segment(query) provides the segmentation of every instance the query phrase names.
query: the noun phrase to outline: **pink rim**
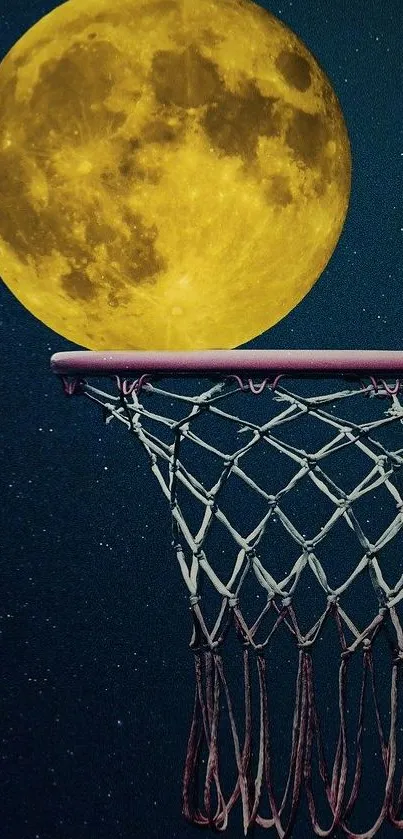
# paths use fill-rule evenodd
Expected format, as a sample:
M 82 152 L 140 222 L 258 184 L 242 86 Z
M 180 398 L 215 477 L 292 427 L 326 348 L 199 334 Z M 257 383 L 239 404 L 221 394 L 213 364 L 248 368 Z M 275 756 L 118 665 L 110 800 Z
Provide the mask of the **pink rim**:
M 185 374 L 220 372 L 280 373 L 285 372 L 315 373 L 370 372 L 398 373 L 403 371 L 403 351 L 367 350 L 244 350 L 214 350 L 189 352 L 97 351 L 78 351 L 55 353 L 51 359 L 51 367 L 54 374 L 67 375 L 109 376 L 116 373 L 128 375 L 150 373 Z

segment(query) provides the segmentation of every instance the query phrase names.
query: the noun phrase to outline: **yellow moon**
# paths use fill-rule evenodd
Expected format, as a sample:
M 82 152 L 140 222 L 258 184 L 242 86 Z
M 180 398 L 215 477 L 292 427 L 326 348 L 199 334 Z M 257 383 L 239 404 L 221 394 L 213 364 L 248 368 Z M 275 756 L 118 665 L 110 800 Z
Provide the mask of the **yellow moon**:
M 22 37 L 0 64 L 0 272 L 7 286 L 28 310 L 60 335 L 91 349 L 175 349 L 232 348 L 255 337 L 284 317 L 308 292 L 329 261 L 345 221 L 350 191 L 351 161 L 348 137 L 341 109 L 330 82 L 304 44 L 281 22 L 250 0 L 69 0 L 46 16 Z

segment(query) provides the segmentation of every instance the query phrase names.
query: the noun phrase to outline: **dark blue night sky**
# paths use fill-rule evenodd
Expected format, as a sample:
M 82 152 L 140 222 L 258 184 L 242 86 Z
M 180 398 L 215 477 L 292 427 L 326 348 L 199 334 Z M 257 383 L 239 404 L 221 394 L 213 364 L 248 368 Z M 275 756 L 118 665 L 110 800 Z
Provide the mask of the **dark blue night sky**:
M 132 837 L 195 837 L 201 833 L 183 821 L 180 811 L 182 768 L 193 697 L 193 662 L 188 647 L 190 624 L 187 601 L 170 550 L 170 514 L 143 460 L 138 460 L 121 429 L 103 426 L 97 411 L 83 399 L 64 400 L 60 385 L 49 371 L 51 353 L 78 348 L 37 321 L 4 286 L 0 286 L 2 487 L 0 496 L 2 569 L 1 644 L 2 688 L 0 692 L 1 756 L 0 836 L 4 839 L 128 839 Z M 352 147 L 353 173 L 350 209 L 341 239 L 323 276 L 302 303 L 279 324 L 247 345 L 254 348 L 402 348 L 403 160 L 403 107 L 401 77 L 403 29 L 402 0 L 290 0 L 260 3 L 284 21 L 304 40 L 332 81 L 344 113 Z M 21 35 L 56 5 L 51 1 L 0 0 L 0 53 L 3 57 Z M 229 837 L 242 837 L 239 811 L 230 822 Z M 314 835 L 304 818 L 292 835 L 299 839 Z M 293 677 L 284 685 L 284 705 L 293 692 Z M 377 794 L 373 780 L 367 789 L 368 803 Z M 384 826 L 381 837 L 394 836 L 394 830 Z M 390 677 L 390 664 L 385 665 L 385 683 Z

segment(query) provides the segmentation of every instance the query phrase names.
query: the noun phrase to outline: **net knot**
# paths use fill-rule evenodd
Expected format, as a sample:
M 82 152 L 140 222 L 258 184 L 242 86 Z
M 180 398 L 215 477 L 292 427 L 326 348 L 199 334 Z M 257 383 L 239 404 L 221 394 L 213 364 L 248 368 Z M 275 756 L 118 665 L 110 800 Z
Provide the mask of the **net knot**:
M 393 662 L 395 664 L 399 665 L 403 663 L 403 650 L 401 649 L 400 648 L 396 656 L 394 657 Z
M 233 596 L 229 598 L 228 603 L 230 608 L 236 608 L 239 604 L 239 599 L 237 596 Z
M 303 459 L 304 466 L 311 470 L 316 470 L 318 469 L 318 465 L 317 460 L 315 455 L 305 455 Z
M 291 605 L 292 601 L 292 600 L 291 596 L 288 595 L 282 599 L 282 606 L 285 608 L 287 608 Z
M 313 552 L 314 547 L 314 543 L 310 540 L 305 540 L 307 541 L 304 541 L 302 546 L 304 551 L 304 553 L 308 554 Z
M 195 594 L 191 594 L 189 598 L 190 606 L 192 607 L 196 605 L 201 600 L 200 595 Z
M 327 595 L 327 600 L 329 604 L 330 605 L 336 605 L 338 602 L 338 595 L 335 594 L 335 593 L 331 593 Z
M 371 649 L 371 639 L 367 638 L 364 638 L 362 643 L 364 651 L 367 652 Z

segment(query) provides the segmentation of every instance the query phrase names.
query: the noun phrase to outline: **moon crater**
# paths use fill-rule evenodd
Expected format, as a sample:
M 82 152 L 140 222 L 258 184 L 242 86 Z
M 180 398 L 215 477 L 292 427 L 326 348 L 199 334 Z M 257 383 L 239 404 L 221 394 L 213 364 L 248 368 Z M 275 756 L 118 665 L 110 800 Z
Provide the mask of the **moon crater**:
M 276 66 L 279 70 L 288 84 L 294 87 L 301 92 L 306 92 L 309 88 L 311 84 L 311 70 L 308 60 L 301 55 L 297 53 L 285 50 L 281 52 L 276 60 Z

